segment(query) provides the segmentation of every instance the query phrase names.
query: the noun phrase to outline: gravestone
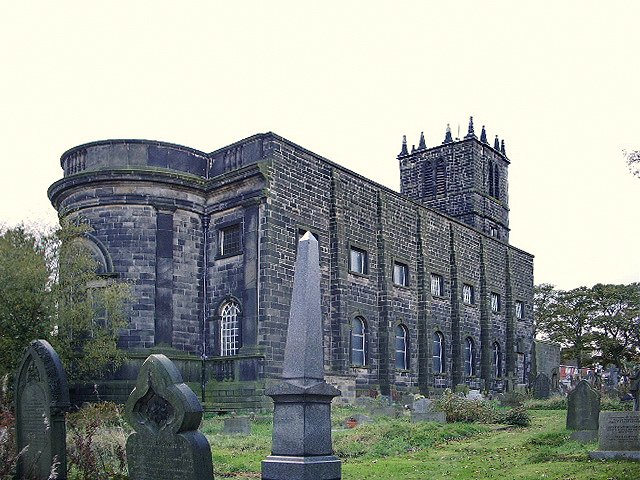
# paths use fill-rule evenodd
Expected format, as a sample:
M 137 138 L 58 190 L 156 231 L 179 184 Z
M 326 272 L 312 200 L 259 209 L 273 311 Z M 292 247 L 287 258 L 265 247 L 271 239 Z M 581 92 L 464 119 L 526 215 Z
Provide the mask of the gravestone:
M 598 436 L 599 446 L 599 450 L 589 453 L 591 458 L 600 460 L 607 459 L 623 459 L 640 460 L 640 412 L 621 412 L 605 411 L 600 413 L 599 420 L 599 432 Z
M 127 401 L 125 408 L 125 415 L 128 422 L 135 430 L 127 439 L 126 448 L 129 477 L 133 480 L 213 480 L 213 471 L 211 449 L 205 436 L 198 430 L 202 417 L 202 407 L 193 391 L 183 382 L 180 373 L 172 362 L 165 355 L 155 354 L 147 358 L 140 369 L 136 384 Z
M 432 421 L 430 422 L 446 423 L 446 414 L 443 412 L 438 412 L 433 410 L 433 401 L 427 398 L 424 398 L 414 401 L 413 408 L 411 415 L 411 421 L 414 422 Z
M 586 380 L 581 380 L 573 391 L 568 394 L 567 401 L 567 409 L 566 428 L 572 430 L 576 431 L 572 433 L 571 438 L 582 442 L 589 442 L 597 439 L 598 425 L 600 410 L 600 394 L 594 389 L 590 385 Z
M 18 478 L 49 479 L 53 469 L 57 474 L 57 479 L 63 480 L 67 478 L 66 451 L 66 428 L 64 414 L 69 407 L 69 390 L 65 371 L 57 354 L 50 344 L 44 340 L 33 340 L 25 352 L 17 372 L 15 385 L 16 431 L 18 452 L 26 447 L 25 453 L 19 456 L 17 470 Z
M 272 443 L 272 454 L 262 462 L 262 480 L 341 480 L 341 462 L 333 453 L 331 439 L 331 400 L 341 392 L 324 381 L 323 336 L 320 289 L 320 277 L 318 243 L 314 236 L 307 232 L 299 241 L 295 266 L 290 315 L 286 339 L 281 383 L 270 387 L 264 392 L 274 400 L 274 413 Z
M 537 375 L 534 381 L 533 388 L 533 397 L 537 399 L 548 399 L 550 396 L 550 379 L 545 373 L 541 373 Z
M 251 435 L 251 425 L 248 417 L 232 417 L 228 418 L 225 418 L 223 424 L 223 434 L 247 435 Z

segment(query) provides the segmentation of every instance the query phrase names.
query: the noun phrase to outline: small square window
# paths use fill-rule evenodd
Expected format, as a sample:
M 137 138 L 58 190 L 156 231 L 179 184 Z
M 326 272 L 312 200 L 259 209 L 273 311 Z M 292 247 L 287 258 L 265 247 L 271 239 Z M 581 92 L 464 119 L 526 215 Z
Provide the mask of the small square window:
M 434 296 L 443 296 L 444 292 L 443 280 L 442 276 L 435 274 L 431 274 L 431 294 Z
M 491 298 L 490 296 L 491 302 L 491 312 L 496 313 L 500 312 L 501 308 L 501 304 L 500 295 L 496 293 L 492 292 L 491 293 Z
M 394 262 L 393 279 L 393 283 L 400 286 L 408 286 L 408 265 L 398 262 Z
M 475 304 L 475 296 L 474 287 L 471 285 L 467 284 L 463 284 L 463 302 L 466 304 L 471 305 Z
M 368 267 L 367 263 L 368 259 L 368 256 L 366 251 L 355 247 L 351 247 L 350 252 L 350 271 L 354 273 L 365 275 L 368 274 Z
M 241 254 L 241 224 L 235 224 L 230 226 L 219 229 L 219 256 L 229 256 Z
M 521 320 L 524 318 L 524 309 L 523 302 L 519 301 L 515 301 L 515 313 L 516 319 Z

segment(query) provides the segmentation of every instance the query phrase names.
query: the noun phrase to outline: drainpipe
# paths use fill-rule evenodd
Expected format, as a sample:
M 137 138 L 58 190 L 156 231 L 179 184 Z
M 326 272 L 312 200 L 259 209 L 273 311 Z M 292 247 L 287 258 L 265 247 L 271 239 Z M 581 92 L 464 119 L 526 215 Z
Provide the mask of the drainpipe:
M 209 218 L 205 213 L 202 220 L 203 230 L 203 303 L 202 314 L 201 337 L 201 400 L 204 406 L 205 401 L 206 383 L 206 357 L 207 345 L 206 324 L 208 317 L 208 304 L 207 300 L 208 282 L 208 240 Z

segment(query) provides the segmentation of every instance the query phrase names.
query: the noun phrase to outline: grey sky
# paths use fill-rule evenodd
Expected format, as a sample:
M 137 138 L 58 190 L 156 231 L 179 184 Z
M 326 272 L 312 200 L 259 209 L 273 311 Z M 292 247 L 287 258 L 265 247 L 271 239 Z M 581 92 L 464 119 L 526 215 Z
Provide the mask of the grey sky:
M 602 282 L 627 283 L 639 280 L 640 181 L 627 172 L 621 152 L 625 148 L 640 148 L 640 95 L 637 82 L 640 60 L 636 21 L 640 14 L 640 3 L 583 1 L 545 2 L 325 1 L 207 2 L 127 1 L 93 2 L 84 1 L 5 2 L 0 12 L 2 183 L 0 191 L 0 222 L 9 225 L 22 221 L 54 223 L 56 216 L 46 197 L 46 187 L 62 176 L 58 158 L 68 147 L 105 138 L 142 138 L 162 140 L 210 151 L 252 134 L 270 130 L 395 190 L 399 183 L 397 159 L 403 133 L 416 145 L 423 130 L 429 147 L 443 141 L 446 124 L 465 133 L 469 115 L 473 115 L 478 132 L 484 123 L 490 136 L 504 138 L 510 165 L 511 244 L 535 254 L 536 283 L 549 282 L 565 288 Z

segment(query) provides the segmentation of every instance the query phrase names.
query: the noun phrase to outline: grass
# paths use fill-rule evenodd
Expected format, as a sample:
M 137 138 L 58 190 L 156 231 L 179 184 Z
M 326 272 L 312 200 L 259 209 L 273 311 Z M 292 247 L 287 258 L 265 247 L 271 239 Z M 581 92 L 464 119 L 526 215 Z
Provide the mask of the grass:
M 374 423 L 359 426 L 351 430 L 337 429 L 333 435 L 335 452 L 342 460 L 343 478 L 350 480 L 371 479 L 433 480 L 444 479 L 494 480 L 507 478 L 517 480 L 640 480 L 640 463 L 621 461 L 606 462 L 590 460 L 587 452 L 597 449 L 597 443 L 582 444 L 569 440 L 569 433 L 565 428 L 566 411 L 557 410 L 531 410 L 532 424 L 528 427 L 506 427 L 465 423 L 436 424 L 432 423 L 411 424 L 407 416 L 397 419 L 379 418 Z M 270 452 L 271 420 L 266 416 L 252 425 L 252 434 L 246 437 L 221 435 L 223 419 L 209 416 L 204 422 L 202 428 L 212 447 L 216 478 L 233 478 L 239 480 L 260 478 L 260 463 Z M 337 409 L 333 418 L 346 418 L 352 410 Z M 334 421 L 334 426 L 340 425 L 340 421 Z

